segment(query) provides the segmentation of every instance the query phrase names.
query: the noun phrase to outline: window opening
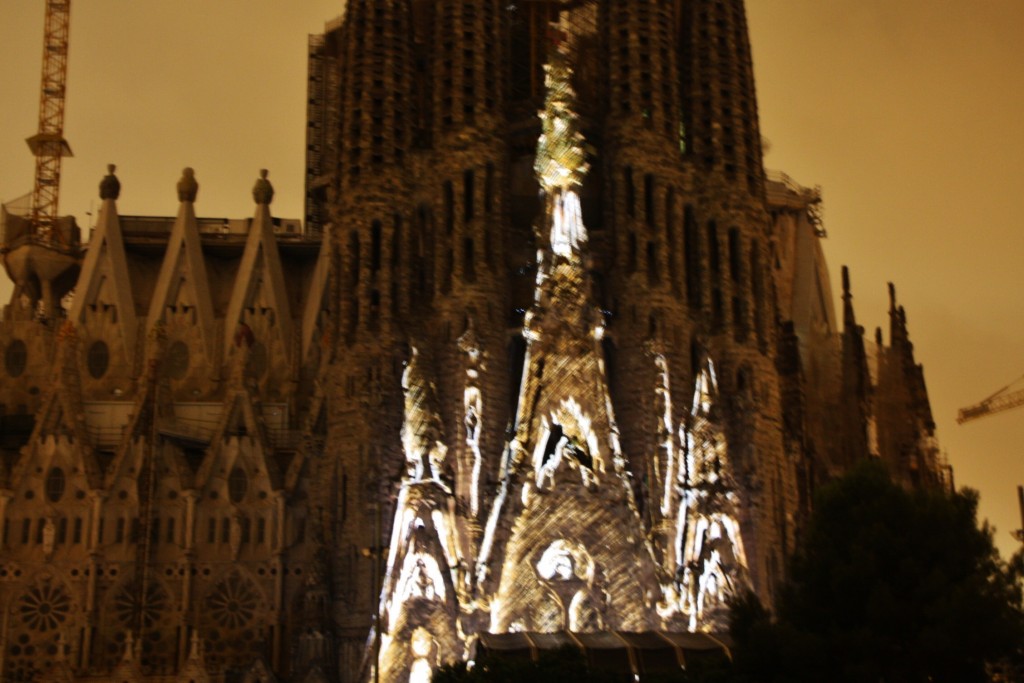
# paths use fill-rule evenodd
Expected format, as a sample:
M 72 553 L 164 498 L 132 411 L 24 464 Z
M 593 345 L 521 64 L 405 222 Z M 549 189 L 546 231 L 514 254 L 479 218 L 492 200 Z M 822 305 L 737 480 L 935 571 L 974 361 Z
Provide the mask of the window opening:
M 645 205 L 645 220 L 649 228 L 654 228 L 656 224 L 655 211 L 655 183 L 653 174 L 645 174 L 644 181 Z
M 228 483 L 228 489 L 230 500 L 234 503 L 240 503 L 245 497 L 248 490 L 248 477 L 243 468 L 236 466 L 232 470 L 229 476 Z
M 380 221 L 373 221 L 371 235 L 371 270 L 374 274 L 380 271 L 382 259 L 382 227 Z
M 464 203 L 463 207 L 464 213 L 464 222 L 469 223 L 474 217 L 475 210 L 474 199 L 474 191 L 475 179 L 473 170 L 466 170 L 463 175 L 464 195 Z
M 52 467 L 48 474 L 45 485 L 46 495 L 49 501 L 55 503 L 60 501 L 64 494 L 66 486 L 66 479 L 63 470 L 59 467 Z
M 452 234 L 454 230 L 454 189 L 451 181 L 445 181 L 443 188 L 443 204 L 445 225 L 447 234 Z

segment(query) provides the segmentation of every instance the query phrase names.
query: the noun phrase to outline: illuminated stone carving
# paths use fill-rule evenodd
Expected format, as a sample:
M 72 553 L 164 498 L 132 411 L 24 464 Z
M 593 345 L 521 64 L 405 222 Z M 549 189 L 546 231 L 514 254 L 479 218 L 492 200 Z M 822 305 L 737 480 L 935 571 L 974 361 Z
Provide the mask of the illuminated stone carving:
M 718 385 L 713 362 L 706 358 L 696 379 L 690 424 L 686 433 L 687 456 L 684 501 L 679 518 L 677 556 L 683 559 L 676 573 L 680 593 L 680 608 L 688 616 L 690 630 L 711 630 L 728 628 L 726 599 L 748 587 L 747 563 L 738 521 L 738 488 L 733 478 L 726 439 L 716 416 Z
M 421 357 L 414 346 L 410 361 L 403 375 L 405 415 L 402 428 L 402 439 L 408 466 L 399 494 L 380 603 L 379 652 L 376 663 L 382 680 L 429 681 L 431 669 L 441 661 L 455 661 L 463 656 L 464 648 L 459 609 L 460 599 L 468 601 L 464 563 L 459 553 L 454 495 L 441 474 L 447 449 L 443 441 L 442 425 L 437 412 L 434 384 L 427 374 Z
M 865 350 L 847 286 L 845 333 L 840 338 L 820 242 L 819 192 L 764 177 L 742 2 L 708 13 L 699 2 L 438 0 L 434 2 L 354 1 L 310 46 L 306 223 L 271 216 L 273 189 L 264 172 L 254 188 L 255 213 L 238 221 L 197 217 L 195 176 L 185 172 L 175 218 L 118 216 L 118 178 L 105 177 L 97 223 L 64 321 L 74 268 L 44 285 L 23 277 L 0 325 L 0 515 L 4 528 L 2 680 L 266 683 L 268 671 L 285 683 L 424 682 L 437 665 L 466 656 L 486 631 L 721 630 L 724 600 L 749 582 L 769 608 L 820 478 L 838 474 L 866 452 L 879 456 L 906 485 L 949 485 L 903 310 L 891 302 L 891 346 Z M 28 226 L 9 203 L 3 211 L 12 245 Z M 716 364 L 691 358 L 697 340 L 705 340 Z M 7 267 L 36 273 L 14 250 L 5 257 Z
M 563 30 L 553 47 L 551 62 L 546 68 L 547 95 L 535 167 L 546 200 L 545 248 L 541 252 L 533 306 L 526 315 L 527 351 L 513 438 L 509 444 L 501 489 L 487 525 L 477 570 L 482 589 L 493 596 L 490 602 L 490 629 L 494 632 L 616 629 L 643 630 L 653 627 L 651 586 L 658 585 L 653 557 L 633 496 L 610 402 L 600 346 L 604 325 L 602 313 L 592 300 L 591 282 L 585 265 L 587 234 L 579 208 L 578 188 L 587 170 L 582 138 L 577 129 L 571 78 L 572 36 Z
M 480 444 L 483 415 L 483 395 L 479 385 L 481 372 L 485 370 L 483 353 L 470 317 L 466 332 L 458 339 L 459 349 L 466 355 L 465 387 L 463 399 L 463 420 L 466 444 L 472 454 L 471 477 L 469 484 L 470 496 L 469 495 L 470 513 L 474 518 L 478 514 L 480 501 L 480 477 L 483 458 Z
M 402 430 L 402 439 L 410 476 L 413 481 L 420 481 L 428 477 L 440 482 L 447 449 L 443 441 L 443 429 L 438 412 L 434 385 L 424 377 L 421 367 L 422 360 L 415 345 L 412 349 L 411 358 L 404 373 L 402 382 L 405 398 L 405 417 Z

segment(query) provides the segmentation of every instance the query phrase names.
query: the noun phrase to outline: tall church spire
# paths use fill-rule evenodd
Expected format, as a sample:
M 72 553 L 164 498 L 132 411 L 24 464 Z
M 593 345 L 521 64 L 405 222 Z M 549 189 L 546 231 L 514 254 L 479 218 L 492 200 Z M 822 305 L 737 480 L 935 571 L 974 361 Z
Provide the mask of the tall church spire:
M 743 0 L 683 0 L 679 23 L 682 64 L 682 110 L 687 148 L 700 170 L 718 174 L 757 197 L 763 196 L 764 186 L 761 144 L 749 37 Z
M 547 93 L 535 169 L 546 196 L 545 231 L 534 304 L 528 314 L 525 335 L 528 341 L 519 405 L 501 487 L 481 549 L 478 578 L 495 596 L 490 628 L 498 633 L 517 630 L 554 631 L 645 630 L 653 626 L 650 586 L 657 581 L 652 551 L 646 540 L 629 481 L 609 397 L 600 346 L 604 317 L 592 301 L 588 271 L 583 267 L 586 237 L 576 192 L 587 169 L 581 136 L 575 128 L 571 34 L 559 33 L 546 72 Z M 634 558 L 627 564 L 617 558 Z

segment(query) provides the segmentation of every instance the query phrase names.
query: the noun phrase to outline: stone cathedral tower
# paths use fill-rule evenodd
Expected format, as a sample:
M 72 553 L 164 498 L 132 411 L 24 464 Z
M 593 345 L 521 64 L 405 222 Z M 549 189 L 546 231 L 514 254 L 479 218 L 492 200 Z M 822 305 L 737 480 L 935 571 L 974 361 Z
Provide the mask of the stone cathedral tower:
M 309 42 L 306 220 L 275 218 L 269 173 L 258 175 L 252 218 L 229 220 L 198 217 L 200 171 L 185 169 L 176 187 L 175 217 L 119 216 L 120 185 L 112 165 L 100 186 L 101 208 L 70 302 L 42 310 L 30 281 L 4 310 L 0 330 L 0 677 L 13 681 L 347 683 L 372 679 L 423 682 L 440 663 L 473 658 L 490 646 L 527 651 L 568 643 L 598 650 L 628 646 L 623 672 L 642 674 L 636 649 L 682 647 L 722 628 L 727 596 L 752 587 L 768 606 L 807 514 L 812 487 L 862 458 L 879 457 L 906 485 L 948 485 L 948 472 L 939 459 L 924 380 L 893 288 L 888 346 L 880 330 L 867 342 L 855 316 L 849 274 L 844 271 L 840 327 L 821 249 L 820 193 L 764 169 L 743 0 L 348 0 L 343 14 Z M 14 207 L 4 207 L 4 261 L 28 224 Z

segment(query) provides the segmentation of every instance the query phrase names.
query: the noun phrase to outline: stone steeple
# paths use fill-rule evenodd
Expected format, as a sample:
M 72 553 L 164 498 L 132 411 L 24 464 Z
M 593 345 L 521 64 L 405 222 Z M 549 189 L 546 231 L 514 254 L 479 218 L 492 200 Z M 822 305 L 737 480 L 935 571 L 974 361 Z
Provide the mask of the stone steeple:
M 684 0 L 680 3 L 679 38 L 681 60 L 683 125 L 687 151 L 702 172 L 716 175 L 760 198 L 764 193 L 761 143 L 749 37 L 744 0 Z
M 650 598 L 643 587 L 656 581 L 654 562 L 635 503 L 609 397 L 600 343 L 604 328 L 603 316 L 592 298 L 590 278 L 585 267 L 587 233 L 582 221 L 577 192 L 586 170 L 581 137 L 575 126 L 567 46 L 556 47 L 546 69 L 548 94 L 535 168 L 545 193 L 544 247 L 536 287 L 535 304 L 526 316 L 527 350 L 512 438 L 504 457 L 501 490 L 494 506 L 481 551 L 477 580 L 495 596 L 490 629 L 497 632 L 517 630 L 551 631 L 640 630 L 652 627 Z M 626 556 L 633 558 L 627 567 L 615 559 Z
M 872 386 L 869 366 L 863 337 L 864 329 L 857 322 L 854 310 L 848 268 L 844 266 L 842 272 L 843 294 L 843 319 L 840 403 L 841 411 L 842 431 L 846 435 L 841 450 L 841 462 L 834 465 L 840 468 L 847 467 L 871 454 L 868 430 L 872 412 L 871 402 Z

